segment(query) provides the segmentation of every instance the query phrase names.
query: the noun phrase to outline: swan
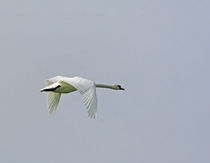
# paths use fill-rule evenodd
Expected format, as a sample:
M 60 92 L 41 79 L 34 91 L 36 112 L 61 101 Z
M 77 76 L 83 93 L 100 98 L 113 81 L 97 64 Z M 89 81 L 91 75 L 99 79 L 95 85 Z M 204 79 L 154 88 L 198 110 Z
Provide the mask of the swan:
M 89 118 L 95 118 L 97 114 L 97 104 L 96 87 L 101 88 L 106 88 L 116 90 L 126 90 L 119 85 L 114 85 L 96 84 L 92 81 L 81 77 L 75 77 L 69 78 L 71 77 L 57 76 L 54 77 L 46 80 L 45 83 L 46 87 L 45 87 L 39 90 L 42 92 L 48 92 L 47 99 L 48 110 L 49 114 L 52 114 L 56 112 L 60 98 L 62 93 L 70 93 L 75 91 L 79 91 L 82 96 L 82 100 L 87 109 L 88 113 Z

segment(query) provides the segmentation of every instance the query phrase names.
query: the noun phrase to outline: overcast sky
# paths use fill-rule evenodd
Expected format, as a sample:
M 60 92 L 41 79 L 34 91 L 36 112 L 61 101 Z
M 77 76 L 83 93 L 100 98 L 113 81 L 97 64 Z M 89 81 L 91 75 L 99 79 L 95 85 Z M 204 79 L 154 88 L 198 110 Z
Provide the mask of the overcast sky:
M 210 40 L 210 1 L 206 0 L 102 0 L 78 0 L 74 1 L 64 0 L 39 0 L 33 1 L 9 0 L 0 2 L 0 70 L 1 78 L 0 91 L 0 162 L 5 163 L 125 163 L 210 163 L 210 127 Z M 117 91 L 102 89 L 97 89 L 98 103 L 98 116 L 96 120 L 88 118 L 87 113 L 78 92 L 62 96 L 56 114 L 52 116 L 48 115 L 46 104 L 46 93 L 40 93 L 39 89 L 44 87 L 44 80 L 57 75 L 61 75 L 70 77 L 79 76 L 104 84 L 121 84 L 127 91 Z

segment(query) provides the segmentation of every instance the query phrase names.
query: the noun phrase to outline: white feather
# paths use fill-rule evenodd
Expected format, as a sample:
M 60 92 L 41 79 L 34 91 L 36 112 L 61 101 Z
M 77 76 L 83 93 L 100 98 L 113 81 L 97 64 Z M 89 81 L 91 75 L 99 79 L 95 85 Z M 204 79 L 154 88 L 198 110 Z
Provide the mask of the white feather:
M 100 87 L 105 88 L 118 90 L 120 89 L 125 90 L 117 85 L 110 85 L 98 84 L 96 85 L 93 81 L 79 77 L 67 78 L 69 77 L 60 76 L 56 76 L 45 81 L 46 88 L 41 89 L 41 93 L 43 91 L 49 91 L 48 94 L 47 98 L 48 110 L 50 114 L 54 113 L 56 110 L 60 99 L 61 93 L 69 93 L 75 91 L 79 91 L 82 96 L 82 100 L 87 109 L 88 115 L 89 117 L 94 118 L 96 117 L 97 113 L 97 104 L 96 87 Z
M 88 113 L 88 116 L 92 118 L 95 118 L 97 114 L 97 103 L 96 88 L 94 83 L 93 85 L 86 90 L 80 91 L 80 92 L 82 96 L 82 100 L 87 109 Z
M 50 92 L 49 92 L 47 96 L 47 102 L 48 108 L 48 112 L 51 114 L 55 113 L 55 112 L 57 109 L 61 94 L 62 93 Z

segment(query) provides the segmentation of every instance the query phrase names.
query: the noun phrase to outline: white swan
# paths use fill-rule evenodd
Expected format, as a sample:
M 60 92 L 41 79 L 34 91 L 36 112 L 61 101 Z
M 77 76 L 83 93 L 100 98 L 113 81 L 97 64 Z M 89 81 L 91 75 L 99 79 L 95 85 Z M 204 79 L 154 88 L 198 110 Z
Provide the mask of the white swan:
M 60 99 L 61 93 L 68 93 L 76 91 L 79 91 L 82 96 L 82 100 L 87 109 L 88 113 L 88 117 L 95 118 L 97 113 L 97 104 L 96 87 L 102 88 L 106 88 L 116 90 L 125 90 L 119 85 L 113 85 L 95 84 L 93 81 L 79 77 L 75 77 L 71 78 L 62 76 L 57 76 L 46 80 L 45 83 L 46 87 L 40 90 L 42 92 L 48 92 L 47 98 L 48 110 L 50 114 L 55 113 L 56 110 Z

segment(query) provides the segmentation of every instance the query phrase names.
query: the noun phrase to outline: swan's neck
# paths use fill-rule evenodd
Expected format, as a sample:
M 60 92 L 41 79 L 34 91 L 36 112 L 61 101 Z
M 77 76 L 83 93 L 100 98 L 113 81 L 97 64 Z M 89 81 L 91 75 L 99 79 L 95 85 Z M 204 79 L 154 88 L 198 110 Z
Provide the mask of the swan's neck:
M 116 89 L 113 85 L 109 85 L 101 84 L 96 84 L 96 87 L 102 88 L 115 89 Z

